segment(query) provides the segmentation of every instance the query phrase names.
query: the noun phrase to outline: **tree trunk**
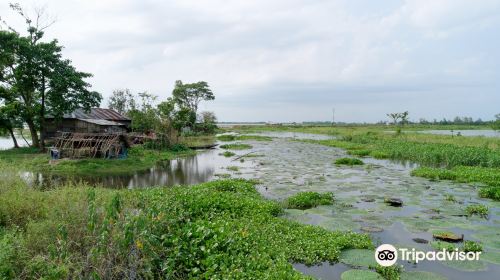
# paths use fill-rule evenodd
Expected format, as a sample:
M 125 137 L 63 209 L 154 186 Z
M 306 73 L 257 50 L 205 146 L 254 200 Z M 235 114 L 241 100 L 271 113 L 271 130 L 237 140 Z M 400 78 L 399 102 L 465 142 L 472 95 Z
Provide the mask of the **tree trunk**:
M 40 120 L 40 148 L 42 152 L 45 152 L 45 76 L 43 76 L 42 79 L 41 101 Z
M 27 119 L 26 122 L 30 131 L 30 132 L 32 139 L 32 146 L 35 147 L 40 147 L 40 144 L 38 136 L 36 127 L 32 119 Z
M 16 138 L 15 137 L 14 133 L 12 128 L 8 128 L 10 134 L 12 138 L 14 144 L 14 148 L 19 148 L 19 146 Z

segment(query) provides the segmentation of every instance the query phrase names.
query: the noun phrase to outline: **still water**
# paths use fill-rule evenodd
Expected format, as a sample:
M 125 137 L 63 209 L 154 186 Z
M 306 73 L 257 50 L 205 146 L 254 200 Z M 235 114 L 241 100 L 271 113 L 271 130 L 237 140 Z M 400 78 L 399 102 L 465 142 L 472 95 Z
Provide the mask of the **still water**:
M 452 130 L 454 131 L 448 130 L 424 130 L 422 131 L 416 131 L 419 133 L 429 134 L 446 135 L 457 135 L 459 132 L 461 136 L 474 136 L 495 137 L 500 137 L 500 131 L 490 130 Z

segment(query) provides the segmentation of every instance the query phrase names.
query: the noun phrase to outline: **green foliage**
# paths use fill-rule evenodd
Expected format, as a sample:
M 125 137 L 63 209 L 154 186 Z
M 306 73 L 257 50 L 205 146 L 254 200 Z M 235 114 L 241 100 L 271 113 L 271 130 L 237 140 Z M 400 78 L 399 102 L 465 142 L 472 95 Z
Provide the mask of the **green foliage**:
M 370 267 L 373 269 L 385 279 L 388 280 L 399 280 L 403 271 L 403 266 L 398 265 L 394 265 L 385 267 L 382 266 L 377 264 L 375 267 Z
M 484 187 L 479 189 L 479 196 L 483 198 L 490 198 L 494 200 L 500 201 L 500 187 Z
M 346 271 L 341 274 L 341 280 L 378 280 L 383 279 L 380 275 L 375 272 L 369 270 L 351 269 Z
M 235 166 L 230 166 L 226 167 L 226 169 L 231 171 L 235 172 L 239 171 L 239 167 Z
M 219 154 L 222 155 L 225 157 L 231 157 L 235 155 L 235 153 L 229 151 L 225 151 L 222 153 Z
M 362 160 L 355 158 L 340 158 L 335 161 L 335 164 L 340 165 L 362 165 L 364 164 Z
M 456 197 L 451 194 L 446 194 L 445 196 L 445 200 L 451 202 L 457 202 Z
M 310 265 L 327 261 L 337 262 L 342 250 L 353 248 L 372 248 L 369 236 L 350 232 L 331 232 L 319 227 L 300 224 L 278 217 L 283 211 L 279 203 L 263 199 L 255 189 L 253 183 L 245 180 L 222 180 L 189 187 L 158 188 L 143 190 L 117 190 L 91 189 L 87 187 L 65 188 L 44 192 L 29 189 L 18 182 L 14 184 L 22 193 L 28 194 L 25 203 L 35 199 L 45 205 L 46 213 L 42 216 L 30 216 L 22 234 L 11 224 L 7 225 L 8 233 L 0 232 L 0 275 L 8 278 L 19 278 L 21 274 L 29 278 L 57 279 L 62 278 L 124 279 L 133 276 L 138 278 L 175 279 L 307 279 L 291 266 L 291 262 L 298 262 Z M 1 197 L 13 186 L 12 182 L 0 182 Z M 1 203 L 0 209 L 10 211 Z
M 267 136 L 255 135 L 241 135 L 236 137 L 236 140 L 240 140 L 243 141 L 247 140 L 264 141 L 272 141 L 272 137 Z
M 319 206 L 320 205 L 332 205 L 334 197 L 332 193 L 323 193 L 323 194 L 315 192 L 301 192 L 287 198 L 284 203 L 286 208 L 293 209 L 307 209 Z
M 467 239 L 464 243 L 462 247 L 462 251 L 469 252 L 479 252 L 483 251 L 483 248 L 481 244 L 477 242 L 468 240 Z
M 225 134 L 217 136 L 217 140 L 222 141 L 228 142 L 230 141 L 234 141 L 236 138 L 236 136 L 231 134 Z
M 489 209 L 487 206 L 479 204 L 471 204 L 473 205 L 469 205 L 465 208 L 465 212 L 466 212 L 468 216 L 477 215 L 483 217 L 487 217 L 489 213 Z
M 251 145 L 240 143 L 236 143 L 234 144 L 225 144 L 220 146 L 222 149 L 237 150 L 251 149 L 252 147 Z

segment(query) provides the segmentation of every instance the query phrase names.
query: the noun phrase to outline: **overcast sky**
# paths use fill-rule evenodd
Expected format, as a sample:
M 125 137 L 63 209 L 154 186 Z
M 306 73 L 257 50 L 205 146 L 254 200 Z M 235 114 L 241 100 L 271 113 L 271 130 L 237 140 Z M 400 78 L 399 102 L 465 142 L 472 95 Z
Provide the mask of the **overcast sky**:
M 16 1 L 26 8 L 45 6 L 47 12 L 58 21 L 46 31 L 47 38 L 57 38 L 65 47 L 64 54 L 79 70 L 92 73 L 93 89 L 103 94 L 104 100 L 100 107 L 107 107 L 107 98 L 115 88 L 129 88 L 133 91 L 148 91 L 164 99 L 170 95 L 175 80 L 181 79 L 185 82 L 207 81 L 216 95 L 216 100 L 202 105 L 201 109 L 215 111 L 220 121 L 297 121 L 330 120 L 334 106 L 336 121 L 373 122 L 386 119 L 385 113 L 408 110 L 412 120 L 462 116 L 490 119 L 500 110 L 500 0 L 385 0 L 381 1 L 365 0 L 264 0 L 226 1 L 181 0 L 175 1 L 147 0 L 41 0 L 37 1 Z M 22 31 L 22 21 L 8 7 L 8 1 L 2 0 L 0 4 L 0 16 Z

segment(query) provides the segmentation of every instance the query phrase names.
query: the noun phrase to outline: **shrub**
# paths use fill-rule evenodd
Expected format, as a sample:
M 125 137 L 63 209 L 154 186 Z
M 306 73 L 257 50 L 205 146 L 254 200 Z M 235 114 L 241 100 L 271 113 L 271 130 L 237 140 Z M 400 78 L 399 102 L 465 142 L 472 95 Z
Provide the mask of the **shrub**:
M 286 208 L 293 209 L 306 209 L 316 207 L 320 205 L 332 205 L 334 197 L 332 193 L 325 193 L 321 194 L 316 192 L 300 192 L 286 199 L 285 204 Z
M 350 166 L 357 165 L 362 165 L 364 164 L 362 160 L 355 158 L 340 158 L 335 161 L 335 164 L 340 165 L 352 165 Z
M 483 198 L 490 198 L 495 200 L 500 201 L 500 187 L 484 187 L 479 189 L 479 196 Z

